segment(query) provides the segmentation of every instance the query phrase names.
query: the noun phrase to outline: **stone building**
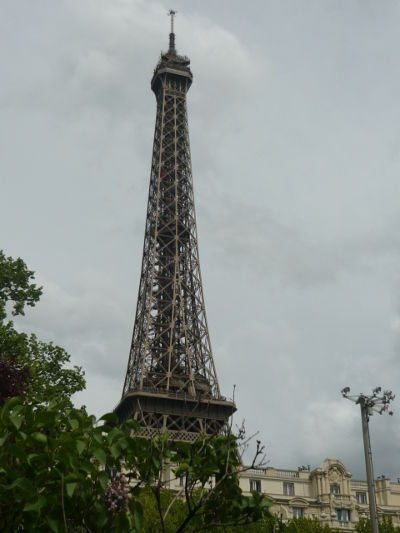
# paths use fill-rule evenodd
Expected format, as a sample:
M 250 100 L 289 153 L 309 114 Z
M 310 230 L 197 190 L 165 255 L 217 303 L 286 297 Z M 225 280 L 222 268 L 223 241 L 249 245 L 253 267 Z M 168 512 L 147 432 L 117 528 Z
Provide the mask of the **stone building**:
M 369 513 L 368 500 L 368 490 L 366 481 L 352 479 L 352 475 L 338 459 L 328 458 L 318 468 L 301 467 L 296 470 L 279 469 L 271 467 L 260 469 L 250 469 L 241 475 L 240 484 L 245 494 L 254 491 L 264 493 L 273 503 L 272 512 L 284 521 L 297 517 L 314 517 L 326 523 L 333 528 L 338 528 L 344 531 L 351 531 L 360 518 L 368 517 Z M 376 489 L 378 512 L 380 516 L 391 516 L 394 525 L 400 526 L 400 479 L 395 482 L 381 475 L 376 481 Z
M 263 493 L 272 503 L 271 512 L 284 522 L 294 518 L 316 518 L 330 527 L 347 532 L 351 532 L 360 519 L 369 517 L 369 507 L 367 482 L 363 480 L 355 480 L 341 461 L 335 458 L 327 458 L 319 467 L 312 469 L 308 466 L 300 466 L 297 470 L 279 469 L 273 467 L 249 469 L 240 474 L 240 485 L 244 494 L 249 496 L 252 491 Z M 400 526 L 400 477 L 396 482 L 384 476 L 379 476 L 376 480 L 376 490 L 377 506 L 379 517 L 391 517 L 394 526 Z M 184 483 L 184 478 L 174 478 L 173 468 L 170 466 L 165 468 L 164 479 L 168 488 L 175 491 L 183 491 Z

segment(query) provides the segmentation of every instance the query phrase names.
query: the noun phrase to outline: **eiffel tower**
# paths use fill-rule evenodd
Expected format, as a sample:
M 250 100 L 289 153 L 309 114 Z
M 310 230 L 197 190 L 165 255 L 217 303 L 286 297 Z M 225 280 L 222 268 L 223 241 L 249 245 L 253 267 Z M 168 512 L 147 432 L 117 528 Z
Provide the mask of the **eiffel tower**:
M 140 436 L 151 437 L 167 430 L 170 440 L 194 442 L 200 434 L 216 434 L 224 428 L 229 417 L 236 409 L 234 403 L 221 396 L 210 341 L 205 309 L 199 259 L 186 102 L 186 95 L 193 81 L 189 58 L 179 55 L 175 47 L 174 18 L 175 12 L 170 10 L 171 26 L 168 51 L 162 54 L 152 76 L 151 87 L 157 99 L 157 108 L 141 274 L 133 336 L 122 398 L 116 409 L 120 421 L 134 417 L 140 424 Z

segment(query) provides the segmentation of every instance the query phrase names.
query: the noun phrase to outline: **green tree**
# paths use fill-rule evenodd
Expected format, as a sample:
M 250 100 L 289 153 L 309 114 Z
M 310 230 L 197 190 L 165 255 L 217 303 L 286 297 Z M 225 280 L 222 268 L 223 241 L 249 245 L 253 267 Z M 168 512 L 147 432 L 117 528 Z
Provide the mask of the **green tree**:
M 154 494 L 154 488 L 146 487 L 140 491 L 138 498 L 143 510 L 143 523 L 145 526 L 145 531 L 149 533 L 157 533 L 161 530 L 159 508 L 164 509 L 164 515 L 166 510 L 170 509 L 164 520 L 164 529 L 166 533 L 175 533 L 187 515 L 185 502 L 180 498 L 176 499 L 173 492 L 165 489 L 161 489 L 160 494 L 160 501 L 158 502 Z M 187 531 L 191 531 L 192 527 L 188 526 Z
M 150 441 L 150 465 L 145 465 L 145 469 L 138 472 L 138 476 L 152 492 L 157 507 L 159 528 L 153 531 L 172 531 L 179 533 L 185 531 L 207 531 L 234 525 L 250 524 L 261 520 L 270 515 L 268 501 L 261 495 L 255 492 L 250 498 L 243 495 L 239 485 L 239 471 L 245 469 L 241 464 L 240 442 L 246 437 L 242 434 L 240 438 L 228 432 L 228 434 L 200 438 L 193 443 L 170 443 L 167 434 L 161 438 Z M 170 479 L 182 479 L 183 485 L 180 491 L 167 498 L 164 489 L 169 485 L 163 481 L 167 466 L 171 466 Z M 252 467 L 256 467 L 256 462 L 263 453 L 263 447 L 257 446 Z M 146 478 L 146 474 L 151 464 L 155 465 L 152 475 Z M 168 523 L 171 519 L 175 524 L 174 529 L 170 529 Z
M 18 397 L 8 401 L 0 410 L 0 530 L 6 532 L 23 531 L 139 531 L 141 527 L 141 507 L 135 500 L 128 497 L 131 491 L 126 480 L 117 478 L 114 473 L 121 473 L 124 468 L 134 471 L 137 463 L 143 460 L 146 449 L 135 439 L 130 438 L 128 432 L 134 429 L 132 424 L 123 429 L 106 423 L 98 425 L 93 417 L 78 409 L 68 408 L 56 401 L 50 401 L 47 405 L 31 406 Z
M 249 498 L 243 497 L 236 478 L 230 473 L 237 467 L 236 440 L 231 436 L 218 436 L 200 439 L 192 445 L 179 445 L 170 442 L 167 435 L 149 440 L 135 437 L 136 424 L 132 420 L 119 427 L 114 414 L 105 415 L 99 422 L 81 410 L 73 408 L 61 408 L 56 400 L 45 405 L 33 406 L 16 397 L 7 401 L 0 411 L 0 531 L 11 532 L 19 530 L 36 531 L 142 531 L 167 532 L 208 531 L 219 527 L 253 523 L 262 520 L 269 515 L 268 506 L 259 495 Z M 163 480 L 167 465 L 173 465 L 173 473 L 185 472 L 188 477 L 185 496 L 167 491 L 168 483 Z
M 71 406 L 71 395 L 85 388 L 84 375 L 82 369 L 76 366 L 70 368 L 66 367 L 70 362 L 70 356 L 64 349 L 51 343 L 41 342 L 34 334 L 30 335 L 17 331 L 12 320 L 7 318 L 7 309 L 11 310 L 12 315 L 24 315 L 26 306 L 34 307 L 39 300 L 43 290 L 34 283 L 34 273 L 28 269 L 23 260 L 7 257 L 0 250 L 0 367 L 2 371 L 3 379 L 0 378 L 0 405 L 9 398 L 16 395 L 24 395 L 27 402 L 44 403 L 48 398 L 56 396 L 67 405 Z
M 26 305 L 33 307 L 39 300 L 42 293 L 42 288 L 33 283 L 34 276 L 34 272 L 29 270 L 23 260 L 19 258 L 15 260 L 10 257 L 6 257 L 3 251 L 0 250 L 0 319 L 4 320 L 6 317 L 6 303 L 12 302 L 12 315 L 24 315 L 24 310 Z

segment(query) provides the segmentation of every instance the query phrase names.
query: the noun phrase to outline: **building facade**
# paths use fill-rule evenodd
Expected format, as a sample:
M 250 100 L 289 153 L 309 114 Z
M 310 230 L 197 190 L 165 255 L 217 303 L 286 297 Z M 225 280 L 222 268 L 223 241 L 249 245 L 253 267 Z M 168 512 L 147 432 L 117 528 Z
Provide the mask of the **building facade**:
M 318 468 L 301 467 L 296 470 L 279 469 L 271 467 L 248 470 L 241 475 L 240 484 L 244 493 L 249 495 L 253 490 L 265 494 L 272 502 L 272 512 L 284 521 L 301 517 L 316 518 L 332 527 L 347 531 L 351 531 L 360 519 L 369 517 L 368 490 L 366 481 L 352 479 L 352 475 L 338 458 L 327 458 Z M 387 478 L 382 476 L 376 480 L 376 492 L 378 511 L 379 515 L 391 517 L 394 525 L 400 526 L 400 479 L 394 482 Z
M 342 462 L 335 458 L 327 458 L 319 467 L 312 469 L 308 466 L 302 466 L 296 470 L 280 469 L 272 467 L 247 469 L 240 474 L 240 486 L 244 495 L 249 496 L 254 491 L 264 494 L 272 503 L 271 512 L 280 520 L 286 522 L 294 518 L 315 518 L 332 528 L 351 533 L 361 518 L 369 518 L 369 506 L 367 482 L 363 480 L 355 480 Z M 376 479 L 376 490 L 377 506 L 379 518 L 386 517 L 391 518 L 393 525 L 400 527 L 400 477 L 396 482 L 385 476 L 381 476 Z M 173 465 L 166 465 L 163 475 L 165 486 L 171 490 L 179 492 L 184 488 L 184 478 L 175 478 Z

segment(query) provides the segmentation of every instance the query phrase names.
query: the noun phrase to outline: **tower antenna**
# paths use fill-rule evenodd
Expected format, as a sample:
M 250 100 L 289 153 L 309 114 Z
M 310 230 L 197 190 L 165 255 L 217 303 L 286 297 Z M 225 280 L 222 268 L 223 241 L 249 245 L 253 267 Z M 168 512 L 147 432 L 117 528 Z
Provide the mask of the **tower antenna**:
M 170 16 L 170 24 L 169 45 L 169 52 L 172 53 L 176 54 L 175 43 L 174 22 L 174 18 L 178 11 L 171 9 L 168 12 L 168 16 Z

